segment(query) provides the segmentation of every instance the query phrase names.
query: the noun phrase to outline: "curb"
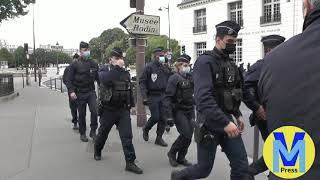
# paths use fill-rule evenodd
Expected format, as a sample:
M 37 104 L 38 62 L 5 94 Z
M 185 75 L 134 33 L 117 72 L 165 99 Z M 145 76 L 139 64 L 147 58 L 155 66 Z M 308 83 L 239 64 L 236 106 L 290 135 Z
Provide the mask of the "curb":
M 19 92 L 15 92 L 12 94 L 7 96 L 1 97 L 0 98 L 0 103 L 3 102 L 7 102 L 11 100 L 12 100 L 20 95 Z

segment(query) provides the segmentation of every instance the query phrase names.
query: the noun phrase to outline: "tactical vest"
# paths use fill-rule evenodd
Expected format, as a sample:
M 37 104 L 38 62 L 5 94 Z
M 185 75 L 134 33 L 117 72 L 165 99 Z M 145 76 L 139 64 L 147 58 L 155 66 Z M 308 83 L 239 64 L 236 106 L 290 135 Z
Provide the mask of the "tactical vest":
M 97 68 L 92 66 L 93 65 L 89 65 L 85 62 L 78 61 L 75 66 L 76 68 L 76 70 L 73 84 L 74 84 L 79 92 L 86 92 L 94 89 L 95 74 L 96 74 L 98 70 Z
M 105 86 L 101 85 L 100 90 L 100 98 L 101 104 L 109 106 L 111 106 L 119 108 L 130 108 L 134 106 L 133 97 L 132 86 L 131 82 L 127 81 L 114 81 Z
M 177 101 L 176 107 L 179 109 L 192 109 L 193 107 L 193 100 L 194 88 L 194 84 L 191 78 L 187 78 L 189 79 L 185 79 L 179 82 L 178 81 L 177 89 L 177 93 L 176 97 Z
M 223 60 L 214 52 L 208 52 L 204 54 L 214 57 L 216 59 L 217 59 L 214 63 L 219 67 L 213 70 L 211 66 L 211 68 L 213 83 L 214 90 L 213 91 L 213 96 L 221 109 L 225 112 L 230 113 L 236 112 L 240 107 L 243 95 L 242 92 L 243 82 L 243 78 L 238 68 L 234 62 L 230 60 Z

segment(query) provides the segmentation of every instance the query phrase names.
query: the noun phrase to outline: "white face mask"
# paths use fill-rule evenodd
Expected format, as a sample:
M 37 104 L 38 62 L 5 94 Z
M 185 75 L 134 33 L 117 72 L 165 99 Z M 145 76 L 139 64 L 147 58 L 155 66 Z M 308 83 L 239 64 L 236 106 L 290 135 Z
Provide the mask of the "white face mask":
M 188 67 L 184 67 L 181 69 L 181 73 L 184 74 L 190 73 L 191 70 L 190 66 L 186 66 Z

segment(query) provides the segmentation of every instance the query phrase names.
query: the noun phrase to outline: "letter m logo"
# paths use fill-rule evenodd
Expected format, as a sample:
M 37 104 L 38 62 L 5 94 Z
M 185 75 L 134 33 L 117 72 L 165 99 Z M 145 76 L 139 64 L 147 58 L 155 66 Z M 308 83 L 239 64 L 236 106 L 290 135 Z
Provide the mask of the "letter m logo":
M 273 172 L 278 174 L 279 170 L 279 162 L 280 156 L 284 166 L 295 166 L 298 156 L 300 157 L 299 162 L 299 169 L 301 173 L 305 172 L 305 142 L 304 138 L 305 134 L 304 132 L 296 132 L 294 138 L 291 149 L 289 152 L 284 134 L 281 132 L 274 132 L 275 141 L 273 143 L 274 148 L 273 149 Z

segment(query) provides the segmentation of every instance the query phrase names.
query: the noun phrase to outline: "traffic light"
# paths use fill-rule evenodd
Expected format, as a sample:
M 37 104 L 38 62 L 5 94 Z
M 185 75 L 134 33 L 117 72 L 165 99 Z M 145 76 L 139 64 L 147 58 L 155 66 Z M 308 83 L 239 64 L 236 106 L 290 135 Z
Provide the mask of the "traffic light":
M 136 8 L 136 0 L 130 0 L 130 8 Z
M 181 49 L 183 55 L 184 54 L 186 53 L 185 46 L 184 44 L 182 47 L 182 51 Z
M 25 54 L 28 54 L 28 43 L 24 43 L 24 50 Z
M 125 38 L 125 48 L 128 49 L 130 47 L 129 38 Z

